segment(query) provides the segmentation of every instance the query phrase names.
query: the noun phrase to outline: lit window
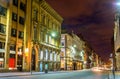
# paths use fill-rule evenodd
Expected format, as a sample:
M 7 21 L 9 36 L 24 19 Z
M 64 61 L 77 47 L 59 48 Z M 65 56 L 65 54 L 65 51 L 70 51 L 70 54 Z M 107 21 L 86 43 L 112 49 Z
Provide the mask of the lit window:
M 50 58 L 51 62 L 53 59 L 53 55 L 54 54 L 50 53 Z

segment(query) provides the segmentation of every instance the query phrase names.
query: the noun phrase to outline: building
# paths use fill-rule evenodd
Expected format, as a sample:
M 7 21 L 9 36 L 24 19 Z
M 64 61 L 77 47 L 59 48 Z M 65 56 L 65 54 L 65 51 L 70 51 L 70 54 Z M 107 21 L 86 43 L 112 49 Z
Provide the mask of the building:
M 115 17 L 115 21 L 114 32 L 114 49 L 115 53 L 116 63 L 117 70 L 120 70 L 120 62 L 119 64 L 120 58 L 120 13 L 118 13 L 120 12 L 116 13 Z
M 27 11 L 26 13 L 27 8 L 26 10 L 27 3 L 26 0 L 0 0 L 0 69 L 6 70 L 11 69 L 16 69 L 21 70 L 22 68 L 22 66 L 23 62 L 22 64 L 24 50 L 23 50 L 25 42 L 24 44 L 24 37 L 26 36 L 24 36 L 26 28 L 26 26 L 28 22 L 26 19 Z
M 59 15 L 58 14 L 55 10 L 50 7 L 45 1 L 46 0 L 34 0 L 32 6 L 32 30 L 33 28 L 32 33 L 33 33 L 32 36 L 33 40 L 32 38 L 33 46 L 33 50 L 32 50 L 35 55 L 35 58 L 39 58 L 38 59 L 34 59 L 35 62 L 31 62 L 33 63 L 36 63 L 36 67 L 35 67 L 36 69 L 35 70 L 45 71 L 43 70 L 47 69 L 51 71 L 54 70 L 59 70 L 60 68 L 60 47 L 59 49 L 60 43 L 61 28 L 61 24 L 63 20 L 61 16 Z M 35 60 L 39 60 L 37 61 Z
M 85 42 L 83 40 L 73 33 L 69 34 L 70 33 L 65 33 L 61 35 L 61 69 L 64 70 L 78 70 L 83 68 L 84 54 L 85 56 L 84 48 Z
M 56 70 L 60 69 L 60 47 L 59 49 L 60 42 L 61 28 L 61 24 L 63 20 L 61 16 L 51 7 L 47 4 L 45 0 L 1 0 L 0 3 L 0 69 L 9 70 L 9 69 L 13 70 L 13 69 L 21 71 L 44 71 L 45 69 L 50 70 Z

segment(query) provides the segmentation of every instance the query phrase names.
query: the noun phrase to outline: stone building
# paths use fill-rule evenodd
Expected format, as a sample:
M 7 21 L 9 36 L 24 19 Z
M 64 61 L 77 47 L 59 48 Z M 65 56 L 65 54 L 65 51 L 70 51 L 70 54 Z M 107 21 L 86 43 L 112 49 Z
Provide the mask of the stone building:
M 0 0 L 0 69 L 9 70 L 9 69 L 14 70 L 14 69 L 17 70 L 23 71 L 21 70 L 30 71 L 43 71 L 46 69 L 45 68 L 49 70 L 58 70 L 60 67 L 60 47 L 59 49 L 61 30 L 61 24 L 63 20 L 61 16 L 51 7 L 47 4 L 45 0 Z
M 118 13 L 120 12 L 116 13 L 115 17 L 115 21 L 114 32 L 114 49 L 115 53 L 116 63 L 117 70 L 120 70 L 120 13 Z
M 75 34 L 74 33 L 68 34 L 70 33 L 65 33 L 61 35 L 61 69 L 66 70 L 78 70 L 83 68 L 84 56 L 85 55 L 84 48 L 85 42 Z

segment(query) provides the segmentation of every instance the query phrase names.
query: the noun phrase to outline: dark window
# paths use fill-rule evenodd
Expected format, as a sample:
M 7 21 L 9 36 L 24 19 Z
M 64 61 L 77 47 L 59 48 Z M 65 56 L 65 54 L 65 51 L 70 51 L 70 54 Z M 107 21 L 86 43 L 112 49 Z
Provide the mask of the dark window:
M 35 26 L 34 31 L 34 40 L 38 39 L 37 38 L 37 28 Z
M 11 36 L 16 37 L 17 31 L 16 29 L 12 28 L 11 31 Z
M 12 13 L 12 20 L 17 21 L 17 14 L 16 13 Z
M 22 2 L 20 2 L 20 9 L 24 11 L 26 10 L 25 4 Z
M 24 35 L 25 34 L 21 31 L 19 31 L 19 38 L 23 39 Z
M 24 25 L 24 18 L 23 17 L 19 17 L 19 23 L 23 25 Z
M 10 45 L 10 50 L 11 50 L 15 51 L 16 49 L 16 45 Z
M 33 15 L 34 14 L 33 16 L 35 21 L 37 21 L 38 13 L 37 9 L 34 9 Z
M 45 16 L 43 14 L 41 18 L 42 18 L 42 24 L 45 24 Z
M 6 16 L 7 10 L 7 9 L 1 6 L 0 7 L 0 15 Z
M 5 34 L 6 29 L 5 26 L 6 25 L 0 24 L 0 32 Z
M 15 58 L 15 54 L 10 54 L 10 58 Z
M 0 42 L 0 49 L 4 49 L 5 47 L 5 43 L 4 42 Z
M 0 58 L 4 58 L 4 53 L 0 53 Z
M 64 46 L 64 42 L 62 42 L 61 45 Z
M 13 0 L 13 5 L 18 6 L 18 0 Z

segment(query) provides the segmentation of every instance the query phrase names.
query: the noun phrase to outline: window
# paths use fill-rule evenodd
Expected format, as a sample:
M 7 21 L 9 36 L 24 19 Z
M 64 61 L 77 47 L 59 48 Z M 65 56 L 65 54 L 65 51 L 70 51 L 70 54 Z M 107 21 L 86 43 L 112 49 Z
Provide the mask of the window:
M 19 17 L 19 23 L 23 25 L 24 25 L 24 18 L 23 17 Z
M 54 61 L 56 61 L 56 55 L 58 54 L 54 53 Z
M 33 14 L 33 18 L 36 22 L 37 21 L 38 13 L 37 9 L 34 9 Z
M 13 5 L 18 6 L 18 0 L 13 0 Z
M 41 42 L 44 42 L 44 32 L 41 32 L 41 37 L 40 35 L 41 39 Z
M 64 42 L 61 42 L 61 45 L 64 46 Z
M 7 9 L 1 6 L 0 7 L 0 15 L 6 16 L 7 13 Z
M 15 58 L 15 54 L 10 54 L 10 58 Z
M 25 34 L 21 31 L 19 31 L 19 38 L 23 39 L 24 35 Z
M 1 53 L 0 51 L 0 68 L 4 68 L 4 53 L 3 52 Z
M 5 49 L 5 43 L 4 42 L 0 42 L 0 49 Z
M 41 17 L 42 18 L 41 21 L 42 19 L 42 24 L 45 24 L 45 16 L 43 14 Z
M 37 29 L 38 28 L 34 27 L 34 40 L 37 40 Z
M 11 31 L 11 36 L 16 37 L 17 31 L 16 29 L 12 28 Z
M 40 54 L 40 58 L 42 61 L 43 57 L 43 51 L 41 51 Z
M 48 35 L 46 34 L 45 40 L 46 38 L 45 42 L 48 43 Z
M 6 30 L 5 25 L 1 24 L 0 25 L 0 32 L 5 34 Z
M 17 21 L 17 14 L 16 13 L 12 13 L 12 20 Z
M 16 45 L 12 44 L 14 45 L 10 45 L 10 50 L 11 50 L 15 51 L 16 49 Z
M 23 2 L 20 2 L 20 9 L 24 11 L 26 10 L 25 5 Z

